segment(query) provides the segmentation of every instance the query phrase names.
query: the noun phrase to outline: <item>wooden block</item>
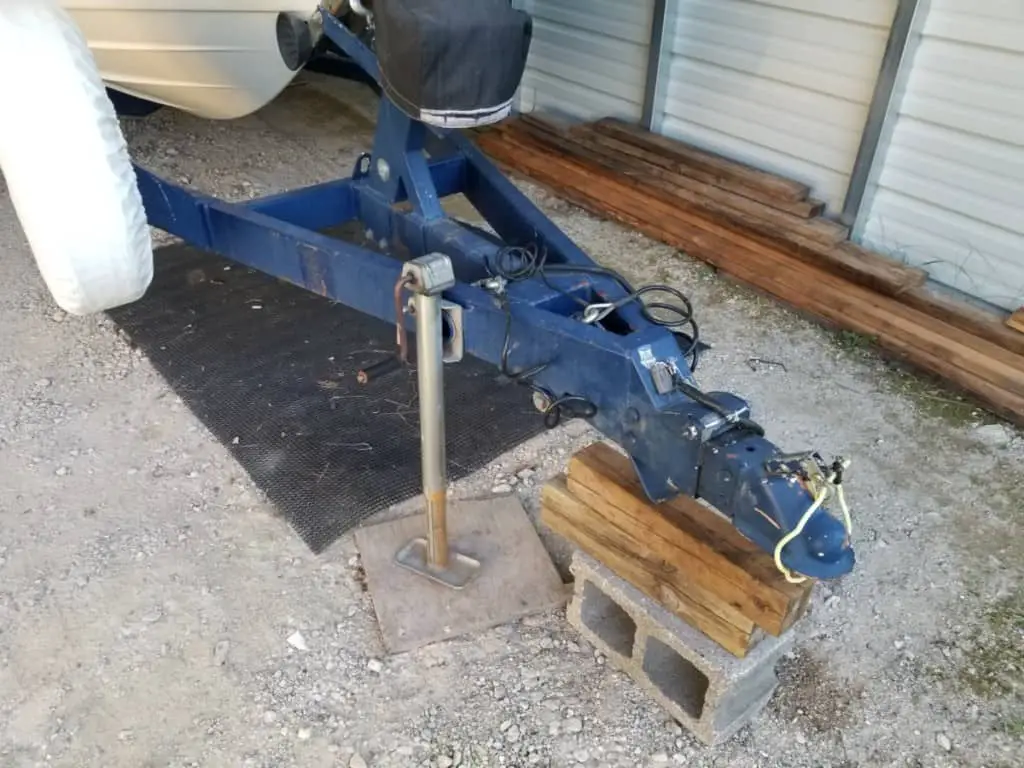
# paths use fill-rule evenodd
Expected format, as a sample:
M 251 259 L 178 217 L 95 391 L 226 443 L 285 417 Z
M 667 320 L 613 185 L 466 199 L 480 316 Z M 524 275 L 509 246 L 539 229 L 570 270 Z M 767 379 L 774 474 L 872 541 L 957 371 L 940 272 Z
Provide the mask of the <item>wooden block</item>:
M 779 571 L 770 556 L 745 537 L 725 518 L 692 498 L 681 496 L 666 504 L 654 505 L 649 501 L 629 459 L 607 444 L 598 442 L 577 453 L 570 461 L 567 484 L 574 495 L 586 501 L 609 522 L 647 541 L 649 547 L 662 555 L 669 564 L 678 567 L 697 586 L 708 591 L 773 635 L 780 635 L 800 616 L 812 583 L 790 584 Z
M 551 481 L 542 488 L 541 521 L 549 528 L 562 536 L 677 616 L 737 657 L 745 657 L 764 635 L 754 623 L 726 605 L 711 600 L 711 606 L 702 603 L 700 598 L 709 599 L 707 595 L 698 596 L 687 581 L 679 576 L 676 570 L 645 548 L 643 541 L 632 538 L 628 532 L 612 529 L 584 502 L 569 491 L 567 480 L 564 476 Z
M 679 498 L 668 504 L 653 505 L 647 500 L 628 458 L 602 442 L 583 450 L 571 459 L 568 475 L 544 486 L 542 497 L 542 522 L 738 657 L 744 655 L 768 633 L 779 637 L 807 611 L 814 581 L 791 585 L 777 570 L 770 556 L 744 537 L 723 517 L 693 499 Z

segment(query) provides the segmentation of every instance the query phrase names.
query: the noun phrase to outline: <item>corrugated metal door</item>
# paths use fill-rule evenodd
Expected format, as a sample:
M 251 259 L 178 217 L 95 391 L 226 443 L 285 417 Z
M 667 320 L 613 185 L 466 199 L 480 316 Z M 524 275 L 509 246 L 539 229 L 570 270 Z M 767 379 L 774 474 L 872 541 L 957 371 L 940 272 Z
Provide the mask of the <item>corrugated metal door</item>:
M 927 269 L 936 280 L 1002 308 L 1013 310 L 1024 304 L 1024 3 L 1019 0 L 932 0 L 892 134 L 870 202 L 862 238 L 865 243 Z
M 644 97 L 654 0 L 515 0 L 515 6 L 532 14 L 534 33 L 528 65 L 519 93 L 517 109 L 526 112 L 538 110 L 559 112 L 575 119 L 592 119 L 612 115 L 634 120 L 640 119 Z
M 835 215 L 841 211 L 898 0 L 845 0 L 841 2 L 806 0 L 668 0 L 675 16 L 667 19 L 664 44 L 671 57 L 662 68 L 663 87 L 655 110 L 655 128 L 663 133 L 807 183 Z

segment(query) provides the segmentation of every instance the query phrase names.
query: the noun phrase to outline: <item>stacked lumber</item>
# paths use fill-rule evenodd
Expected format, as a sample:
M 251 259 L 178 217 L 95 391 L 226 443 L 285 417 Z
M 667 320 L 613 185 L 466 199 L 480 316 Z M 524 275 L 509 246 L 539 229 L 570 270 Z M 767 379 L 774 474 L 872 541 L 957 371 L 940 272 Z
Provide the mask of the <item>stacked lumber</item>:
M 866 336 L 884 350 L 972 395 L 997 414 L 1024 425 L 1024 335 L 1007 326 L 1002 318 L 935 293 L 926 286 L 926 272 L 906 266 L 849 242 L 846 228 L 824 217 L 824 205 L 811 197 L 807 186 L 693 147 L 613 118 L 566 127 L 528 115 L 476 135 L 478 146 L 508 172 L 521 174 L 565 199 L 597 215 L 622 223 L 706 262 L 722 272 L 828 324 Z
M 570 461 L 567 473 L 548 483 L 542 490 L 542 522 L 734 655 L 743 658 L 765 635 L 780 636 L 806 613 L 814 583 L 790 584 L 776 568 L 771 557 L 740 534 L 726 519 L 692 498 L 681 497 L 667 504 L 650 504 L 628 458 L 604 443 L 595 443 L 576 454 Z

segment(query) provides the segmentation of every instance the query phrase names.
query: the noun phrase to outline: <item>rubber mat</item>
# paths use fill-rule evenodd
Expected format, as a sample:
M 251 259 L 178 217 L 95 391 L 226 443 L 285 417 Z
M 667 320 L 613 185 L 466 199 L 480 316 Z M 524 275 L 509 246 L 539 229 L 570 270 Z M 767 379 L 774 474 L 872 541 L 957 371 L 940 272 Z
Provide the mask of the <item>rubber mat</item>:
M 311 549 L 317 553 L 374 513 L 420 493 L 420 457 L 415 372 L 402 371 L 365 387 L 356 383 L 357 370 L 394 352 L 394 326 L 214 255 L 177 245 L 158 250 L 153 285 L 143 300 L 108 313 L 115 322 L 146 355 L 185 403 L 226 447 Z M 544 429 L 540 415 L 533 409 L 528 390 L 503 379 L 494 367 L 468 357 L 458 364 L 445 366 L 447 449 L 450 479 L 463 477 Z

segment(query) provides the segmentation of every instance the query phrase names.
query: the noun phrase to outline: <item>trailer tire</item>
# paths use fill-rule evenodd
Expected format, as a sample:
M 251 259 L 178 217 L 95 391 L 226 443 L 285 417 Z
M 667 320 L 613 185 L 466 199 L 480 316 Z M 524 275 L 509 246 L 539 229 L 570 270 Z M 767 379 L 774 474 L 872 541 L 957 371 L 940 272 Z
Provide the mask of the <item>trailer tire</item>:
M 68 14 L 51 0 L 6 0 L 0 3 L 0 144 L 0 166 L 16 212 L 41 275 L 55 303 L 71 314 L 88 315 L 133 302 L 144 296 L 153 278 L 152 240 L 135 175 L 118 119 L 84 37 Z

